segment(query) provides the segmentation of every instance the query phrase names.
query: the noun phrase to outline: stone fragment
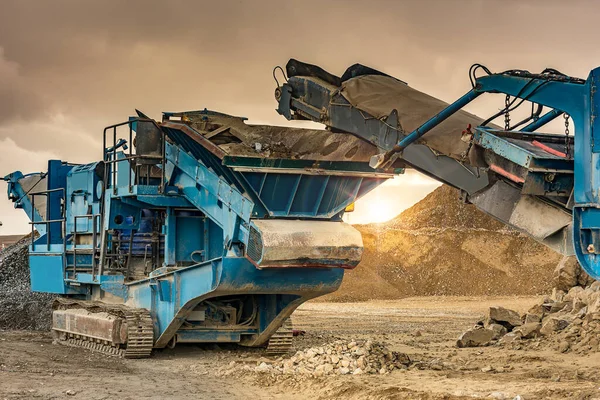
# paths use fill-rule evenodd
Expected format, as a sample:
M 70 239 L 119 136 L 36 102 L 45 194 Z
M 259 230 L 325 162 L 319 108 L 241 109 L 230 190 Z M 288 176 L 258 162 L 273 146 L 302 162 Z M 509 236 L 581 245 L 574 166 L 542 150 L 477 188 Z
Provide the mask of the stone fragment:
M 565 256 L 560 260 L 553 273 L 553 285 L 557 290 L 567 291 L 573 287 L 578 285 L 578 280 L 581 270 L 579 264 L 575 256 Z
M 589 313 L 593 313 L 600 312 L 600 298 L 596 299 L 593 302 L 589 303 L 587 307 L 588 307 L 587 312 Z
M 543 305 L 545 302 L 546 301 L 542 302 L 541 302 L 531 307 L 527 312 L 527 314 L 532 314 L 540 316 L 540 318 L 543 318 L 545 315 L 545 310 L 543 306 Z
M 542 319 L 542 316 L 538 314 L 530 313 L 528 313 L 525 315 L 524 324 L 535 323 L 540 323 Z
M 267 372 L 271 371 L 272 367 L 268 364 L 264 362 L 263 361 L 260 365 L 255 368 L 255 371 L 258 372 Z
M 593 278 L 584 271 L 583 268 L 580 268 L 580 274 L 578 278 L 578 284 L 583 287 L 586 287 L 592 285 L 595 281 L 595 279 Z
M 505 326 L 509 330 L 516 326 L 520 326 L 522 324 L 520 316 L 516 311 L 511 310 L 501 307 L 490 307 L 488 314 L 488 323 L 498 323 Z
M 570 348 L 570 343 L 567 341 L 564 340 L 560 342 L 558 348 L 559 352 L 563 353 L 567 352 Z
M 539 322 L 534 322 L 530 323 L 527 323 L 519 327 L 515 328 L 513 332 L 518 335 L 525 339 L 529 339 L 537 337 L 540 333 L 541 325 Z
M 344 367 L 342 367 L 339 369 L 339 373 L 342 375 L 345 375 L 349 373 L 349 369 Z
M 569 322 L 563 319 L 550 317 L 545 319 L 541 328 L 540 331 L 541 334 L 547 336 L 553 334 L 554 332 L 561 331 L 569 325 Z
M 571 301 L 577 299 L 581 299 L 582 293 L 584 292 L 584 288 L 580 286 L 575 286 L 568 290 L 568 291 L 564 298 L 564 301 Z
M 499 341 L 499 343 L 504 344 L 512 343 L 513 342 L 521 339 L 521 338 L 520 334 L 514 332 L 510 332 L 503 336 Z
M 556 302 L 563 302 L 566 295 L 566 291 L 560 290 L 554 287 L 552 293 L 550 297 L 551 301 Z
M 494 336 L 494 332 L 490 329 L 478 327 L 475 327 L 463 333 L 460 337 L 457 342 L 457 347 L 461 348 L 468 347 L 475 347 L 488 345 Z
M 586 303 L 578 299 L 574 299 L 572 305 L 572 309 L 571 313 L 575 314 L 579 313 L 579 311 L 585 307 L 586 307 Z
M 590 312 L 588 312 L 585 316 L 584 321 L 588 323 L 588 325 L 589 325 L 591 321 L 599 321 L 600 319 L 600 312 L 594 312 L 596 313 Z
M 494 340 L 498 340 L 508 332 L 507 328 L 505 326 L 495 323 L 493 323 L 488 326 L 488 329 L 493 330 L 494 334 L 492 338 Z

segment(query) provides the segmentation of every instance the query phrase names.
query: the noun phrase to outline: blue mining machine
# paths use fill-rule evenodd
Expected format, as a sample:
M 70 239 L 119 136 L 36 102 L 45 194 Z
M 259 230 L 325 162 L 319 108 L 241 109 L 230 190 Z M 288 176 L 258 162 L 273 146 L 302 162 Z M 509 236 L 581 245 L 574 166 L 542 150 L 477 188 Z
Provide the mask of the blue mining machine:
M 153 348 L 171 347 L 178 343 L 238 343 L 244 346 L 267 346 L 268 353 L 284 353 L 292 347 L 292 332 L 289 316 L 302 302 L 335 291 L 341 283 L 344 270 L 358 265 L 363 251 L 361 233 L 341 220 L 345 211 L 357 199 L 402 170 L 395 167 L 391 170 L 374 170 L 367 164 L 376 147 L 358 139 L 348 139 L 348 135 L 315 130 L 249 125 L 241 118 L 206 110 L 165 114 L 159 123 L 140 113 L 126 122 L 104 128 L 102 160 L 81 166 L 58 160 L 49 160 L 47 172 L 24 175 L 18 171 L 6 176 L 9 198 L 31 218 L 32 231 L 29 258 L 32 291 L 60 294 L 54 304 L 52 329 L 56 340 L 130 358 L 149 357 Z
M 288 119 L 309 120 L 326 125 L 326 131 L 245 124 L 244 119 L 211 111 L 164 113 L 160 123 L 141 114 L 104 130 L 103 160 L 79 166 L 51 159 L 47 172 L 24 175 L 17 171 L 7 176 L 9 198 L 27 213 L 38 235 L 32 235 L 29 258 L 32 290 L 60 294 L 54 305 L 53 330 L 58 340 L 130 357 L 148 357 L 153 349 L 188 342 L 232 342 L 247 346 L 266 346 L 273 353 L 287 352 L 293 343 L 289 317 L 302 302 L 337 290 L 345 270 L 357 266 L 362 254 L 361 234 L 341 219 L 355 200 L 408 167 L 459 189 L 463 200 L 564 255 L 575 255 L 588 274 L 600 278 L 600 126 L 595 117 L 600 108 L 596 86 L 600 80 L 600 68 L 591 72 L 587 80 L 570 77 L 550 68 L 536 74 L 521 70 L 493 73 L 477 63 L 469 71 L 472 89 L 451 105 L 414 89 L 401 80 L 356 63 L 339 78 L 316 66 L 292 60 L 280 72 L 284 79 L 275 92 L 279 113 Z M 502 94 L 505 107 L 485 120 L 462 109 L 483 93 Z M 539 129 L 558 117 L 564 118 L 565 134 L 538 133 Z M 531 114 L 515 122 L 510 113 L 523 104 L 531 105 Z M 498 118 L 504 119 L 504 128 L 491 124 Z

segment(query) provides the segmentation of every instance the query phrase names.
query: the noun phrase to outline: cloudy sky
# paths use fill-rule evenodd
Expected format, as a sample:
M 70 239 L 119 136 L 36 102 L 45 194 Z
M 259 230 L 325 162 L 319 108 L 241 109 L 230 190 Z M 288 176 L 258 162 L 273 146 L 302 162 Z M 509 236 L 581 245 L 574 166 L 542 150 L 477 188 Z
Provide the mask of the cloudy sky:
M 418 89 L 450 102 L 469 89 L 467 70 L 476 61 L 496 71 L 515 68 L 537 71 L 549 66 L 575 76 L 586 77 L 590 69 L 600 64 L 595 31 L 600 3 L 593 1 L 475 1 L 416 1 L 294 1 L 166 1 L 0 0 L 0 175 L 19 169 L 25 172 L 44 170 L 47 159 L 58 158 L 75 162 L 93 161 L 101 156 L 100 144 L 102 127 L 125 120 L 137 108 L 158 119 L 161 112 L 207 108 L 248 117 L 251 123 L 286 124 L 274 110 L 272 68 L 292 57 L 319 65 L 333 73 L 341 74 L 347 66 L 359 62 L 394 75 Z M 382 219 L 402 210 L 432 190 L 436 184 L 413 173 L 389 183 L 358 205 L 351 222 Z M 27 231 L 23 211 L 14 211 L 3 193 L 0 197 L 0 235 Z M 474 104 L 469 110 L 486 117 L 496 109 L 486 102 Z M 382 204 L 390 210 L 385 216 L 373 211 L 373 204 Z

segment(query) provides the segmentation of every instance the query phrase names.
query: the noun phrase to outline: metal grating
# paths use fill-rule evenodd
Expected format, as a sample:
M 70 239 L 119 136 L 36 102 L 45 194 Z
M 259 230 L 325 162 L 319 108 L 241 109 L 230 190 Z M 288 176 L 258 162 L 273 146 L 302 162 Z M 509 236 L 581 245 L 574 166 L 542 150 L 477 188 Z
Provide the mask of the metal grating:
M 262 257 L 263 244 L 261 236 L 259 231 L 252 226 L 250 226 L 249 237 L 247 249 L 246 254 L 248 258 L 249 258 L 257 264 L 261 261 Z

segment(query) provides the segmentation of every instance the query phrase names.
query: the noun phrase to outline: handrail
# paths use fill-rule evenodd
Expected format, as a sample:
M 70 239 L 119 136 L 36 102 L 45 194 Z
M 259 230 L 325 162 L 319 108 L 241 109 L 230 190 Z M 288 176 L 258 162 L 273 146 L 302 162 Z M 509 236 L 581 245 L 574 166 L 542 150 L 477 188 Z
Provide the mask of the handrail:
M 93 278 L 96 270 L 96 262 L 95 253 L 97 246 L 97 231 L 98 225 L 96 219 L 97 217 L 101 221 L 101 214 L 85 214 L 83 215 L 78 215 L 74 216 L 73 239 L 73 272 L 74 276 L 76 275 L 77 265 L 77 256 L 76 252 L 77 248 L 77 221 L 81 218 L 92 219 L 92 269 L 91 274 Z
M 160 160 L 161 168 L 161 181 L 159 187 L 160 194 L 164 191 L 165 171 L 165 134 L 156 121 L 149 118 L 137 118 L 127 121 L 105 127 L 103 131 L 103 162 L 108 165 L 115 164 L 121 161 L 127 161 L 139 159 L 151 159 Z M 138 122 L 151 122 L 160 130 L 162 142 L 162 154 L 159 156 L 137 155 L 133 155 L 133 123 Z M 117 128 L 127 125 L 129 129 L 129 154 L 123 158 L 117 160 L 117 151 L 119 146 L 117 146 Z M 111 167 L 110 176 L 111 174 L 111 183 L 113 187 L 113 194 L 117 195 L 116 177 L 117 168 Z M 132 173 L 130 164 L 128 184 L 129 193 L 133 193 Z M 107 133 L 112 129 L 113 144 L 109 149 L 107 146 Z M 105 168 L 105 174 L 104 181 L 106 190 L 110 187 L 108 179 L 108 172 Z M 136 179 L 140 176 L 136 170 Z

